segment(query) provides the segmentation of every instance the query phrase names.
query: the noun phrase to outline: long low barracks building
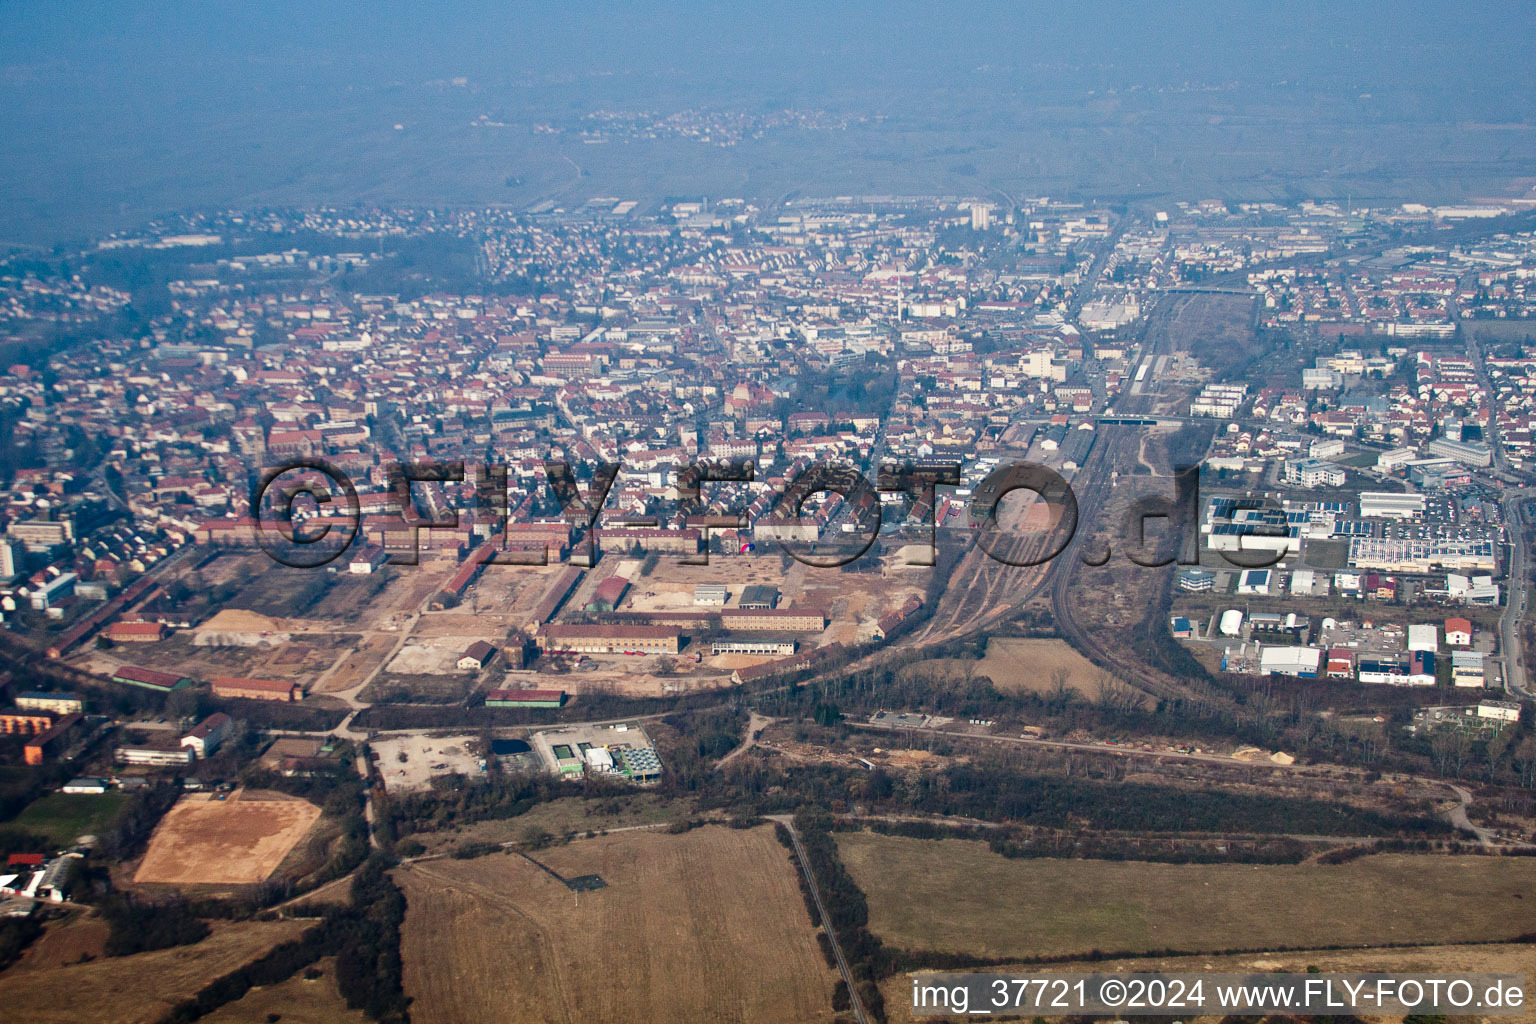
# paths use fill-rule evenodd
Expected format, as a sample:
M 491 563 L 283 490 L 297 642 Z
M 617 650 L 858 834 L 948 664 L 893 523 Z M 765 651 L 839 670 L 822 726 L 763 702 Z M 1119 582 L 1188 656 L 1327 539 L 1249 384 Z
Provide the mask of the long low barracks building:
M 540 649 L 555 652 L 614 653 L 630 654 L 677 653 L 681 648 L 681 632 L 674 628 L 654 626 L 592 625 L 546 625 L 535 638 Z

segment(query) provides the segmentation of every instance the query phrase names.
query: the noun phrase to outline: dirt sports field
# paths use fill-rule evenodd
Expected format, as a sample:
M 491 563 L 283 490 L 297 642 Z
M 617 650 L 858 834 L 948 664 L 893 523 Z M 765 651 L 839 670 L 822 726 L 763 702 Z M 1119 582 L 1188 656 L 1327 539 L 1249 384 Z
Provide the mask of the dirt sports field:
M 413 1024 L 503 1024 L 672 1022 L 676 1024 L 805 1024 L 830 1021 L 833 977 L 818 948 L 788 854 L 766 827 L 742 831 L 712 826 L 677 835 L 649 832 L 612 834 L 538 852 L 535 857 L 565 878 L 597 873 L 608 887 L 577 894 L 538 867 L 513 854 L 417 862 L 394 872 L 409 901 L 402 946 Z
M 977 841 L 912 839 L 863 833 L 839 834 L 838 846 L 849 872 L 868 898 L 870 930 L 892 946 L 1000 958 L 1159 950 L 1201 951 L 1251 948 L 1509 940 L 1536 930 L 1536 901 L 1524 898 L 1536 884 L 1536 859 L 1519 857 L 1375 855 L 1339 865 L 1182 865 L 1094 860 L 1006 859 Z
M 264 881 L 318 820 L 321 809 L 307 801 L 275 794 L 252 794 L 239 790 L 221 802 L 206 794 L 183 796 L 159 823 L 133 881 L 138 883 L 188 884 L 252 884 Z

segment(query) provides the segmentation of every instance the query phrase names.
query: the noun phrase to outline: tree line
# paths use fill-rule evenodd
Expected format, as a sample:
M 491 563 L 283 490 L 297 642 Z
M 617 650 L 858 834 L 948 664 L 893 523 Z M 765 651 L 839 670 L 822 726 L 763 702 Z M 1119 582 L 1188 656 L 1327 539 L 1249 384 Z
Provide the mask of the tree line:
M 329 908 L 321 922 L 294 940 L 277 945 L 264 956 L 212 981 L 191 998 L 180 1001 L 159 1024 L 189 1024 L 246 995 L 252 987 L 278 984 L 325 956 L 336 956 L 336 983 L 348 1006 L 383 1024 L 409 1024 L 409 998 L 404 995 L 399 933 L 406 913 L 406 899 L 387 873 L 393 862 L 378 854 L 361 866 L 353 880 L 349 905 Z

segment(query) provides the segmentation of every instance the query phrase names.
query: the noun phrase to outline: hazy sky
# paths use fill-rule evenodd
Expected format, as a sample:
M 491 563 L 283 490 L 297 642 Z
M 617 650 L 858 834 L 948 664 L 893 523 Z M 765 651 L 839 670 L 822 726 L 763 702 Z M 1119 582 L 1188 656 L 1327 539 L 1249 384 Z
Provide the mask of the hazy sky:
M 1388 177 L 1395 153 L 1421 160 L 1408 179 L 1435 184 L 1443 166 L 1462 191 L 1521 174 L 1536 117 L 1536 10 L 1529 4 L 1038 4 L 904 3 L 335 4 L 323 0 L 157 4 L 0 2 L 0 241 L 53 237 L 208 203 L 528 200 L 579 159 L 594 188 L 631 186 L 596 154 L 538 145 L 525 130 L 530 122 L 575 118 L 598 107 L 670 111 L 687 107 L 755 111 L 791 106 L 890 117 L 887 139 L 868 132 L 825 156 L 838 169 L 823 182 L 782 154 L 749 149 L 703 169 L 685 187 L 864 188 L 864 168 L 930 152 L 984 150 L 992 159 L 960 161 L 988 181 L 1029 188 L 1035 178 L 1057 190 L 1139 147 L 1150 160 L 1094 185 L 1173 189 L 1211 153 L 1255 151 L 1266 123 L 1320 124 L 1316 140 L 1291 135 L 1277 149 L 1298 165 L 1265 153 L 1227 168 L 1223 183 L 1254 173 Z M 869 171 L 868 188 L 954 188 L 950 165 Z M 523 133 L 487 143 L 466 128 L 481 113 L 524 126 Z M 1242 139 L 1185 137 L 1182 130 L 1248 131 Z M 689 160 L 657 151 L 658 167 L 687 171 Z M 433 162 L 440 153 L 476 166 L 461 174 Z M 378 136 L 398 122 L 414 133 L 410 142 Z M 469 78 L 472 88 L 447 95 L 442 81 Z M 532 182 L 525 191 L 502 196 L 503 181 Z M 664 191 L 669 184 L 651 173 L 643 184 Z
M 1448 81 L 1479 83 L 1482 89 L 1529 103 L 1536 8 L 1528 3 L 1433 4 L 1107 3 L 994 4 L 881 2 L 756 4 L 688 3 L 378 3 L 341 5 L 323 0 L 266 0 L 260 4 L 4 3 L 0 55 L 7 66 L 68 65 L 76 70 L 176 76 L 185 69 L 261 75 L 289 65 L 387 80 L 394 74 L 510 76 L 555 73 L 600 63 L 624 70 L 682 69 L 704 77 L 752 77 L 789 69 L 837 78 L 948 69 L 986 62 L 1005 65 L 1057 60 L 1116 63 L 1133 73 L 1327 76 L 1349 71 L 1375 87 Z M 860 63 L 851 67 L 826 62 L 834 54 Z

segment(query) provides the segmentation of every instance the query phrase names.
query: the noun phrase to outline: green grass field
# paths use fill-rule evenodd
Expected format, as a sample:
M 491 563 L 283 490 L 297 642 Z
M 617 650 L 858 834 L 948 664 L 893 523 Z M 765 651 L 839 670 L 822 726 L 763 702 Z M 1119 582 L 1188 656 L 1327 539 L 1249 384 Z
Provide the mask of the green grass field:
M 1094 860 L 1005 859 L 977 841 L 912 839 L 864 833 L 838 834 L 839 853 L 868 900 L 870 930 L 888 944 L 902 948 L 1012 959 L 1104 952 L 1199 951 L 1507 939 L 1536 930 L 1536 901 L 1521 898 L 1536 886 L 1536 860 L 1524 858 L 1376 855 L 1340 865 L 1182 865 Z
M 61 846 L 73 844 L 77 837 L 84 834 L 99 835 L 113 825 L 128 799 L 120 790 L 98 795 L 72 795 L 57 793 L 45 795 L 28 806 L 11 824 L 15 828 L 47 837 L 53 842 Z
M 1305 552 L 1305 563 L 1314 569 L 1337 570 L 1347 567 L 1349 546 L 1346 541 L 1320 540 L 1307 541 Z

